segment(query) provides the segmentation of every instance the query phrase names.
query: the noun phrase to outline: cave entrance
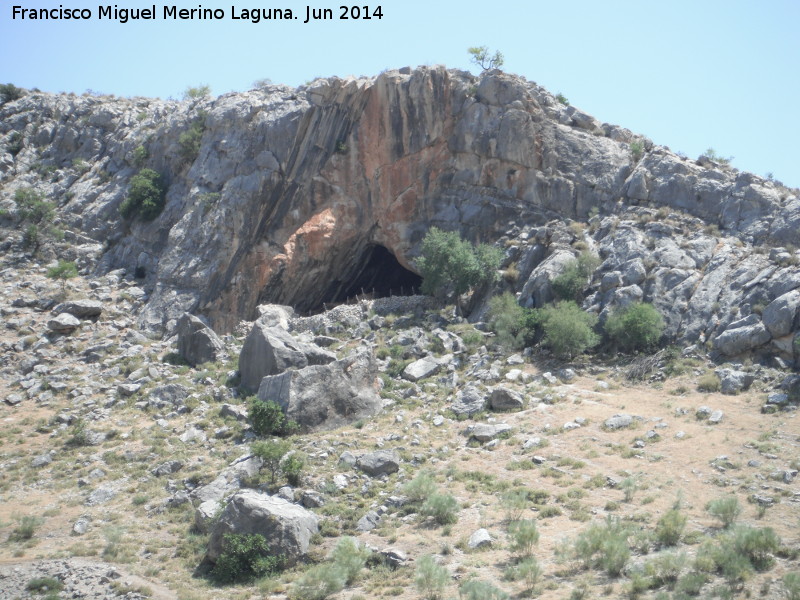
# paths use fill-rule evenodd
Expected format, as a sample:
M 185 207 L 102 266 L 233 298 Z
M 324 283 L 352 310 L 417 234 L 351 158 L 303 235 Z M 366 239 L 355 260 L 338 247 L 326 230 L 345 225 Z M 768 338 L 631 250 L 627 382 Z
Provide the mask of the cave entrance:
M 403 295 L 412 295 L 419 292 L 422 281 L 421 277 L 401 265 L 393 254 L 386 248 L 380 245 L 371 245 L 364 250 L 362 257 L 352 275 L 344 281 L 334 281 L 323 297 L 323 305 L 315 308 L 322 311 L 326 305 L 342 304 L 361 296 L 367 296 L 375 298 Z

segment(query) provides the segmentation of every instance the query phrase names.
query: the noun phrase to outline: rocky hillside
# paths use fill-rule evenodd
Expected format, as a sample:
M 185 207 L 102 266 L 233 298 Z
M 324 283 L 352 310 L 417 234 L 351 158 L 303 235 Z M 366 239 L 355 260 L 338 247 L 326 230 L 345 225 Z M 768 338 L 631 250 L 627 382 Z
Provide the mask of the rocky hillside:
M 800 282 L 798 192 L 701 157 L 695 162 L 563 104 L 538 85 L 501 72 L 472 75 L 438 67 L 387 71 L 374 79 L 320 79 L 296 89 L 276 86 L 186 102 L 30 93 L 0 106 L 0 314 L 0 598 L 244 599 L 485 598 L 793 598 L 800 597 L 799 448 Z M 658 354 L 632 358 L 602 354 L 560 362 L 537 346 L 520 352 L 502 345 L 485 318 L 489 296 L 510 291 L 523 306 L 544 306 L 554 298 L 553 282 L 582 253 L 600 258 L 581 292 L 583 307 L 604 321 L 613 310 L 643 299 L 662 313 L 666 325 Z M 433 224 L 503 249 L 502 271 L 494 288 L 472 295 L 468 320 L 432 298 L 417 295 L 419 242 Z M 149 221 L 127 210 L 138 189 L 154 202 Z
M 230 331 L 241 318 L 253 319 L 258 303 L 279 302 L 307 312 L 375 287 L 377 295 L 413 289 L 419 242 L 430 226 L 457 227 L 469 240 L 498 244 L 507 249 L 508 284 L 525 306 L 539 305 L 550 297 L 549 282 L 582 247 L 598 252 L 602 258 L 584 307 L 600 312 L 640 297 L 655 304 L 668 320 L 667 341 L 712 342 L 722 355 L 735 356 L 755 350 L 790 364 L 796 359 L 798 256 L 800 201 L 797 191 L 701 157 L 696 162 L 564 104 L 535 83 L 497 71 L 476 77 L 464 72 L 433 67 L 388 71 L 373 79 L 319 79 L 297 89 L 279 86 L 184 102 L 32 93 L 0 107 L 0 183 L 7 224 L 15 223 L 15 191 L 32 188 L 58 204 L 58 217 L 78 242 L 102 244 L 93 250 L 97 274 L 120 268 L 136 275 L 148 299 L 136 322 L 147 331 L 172 331 L 183 311 L 206 316 L 216 331 Z M 121 218 L 118 209 L 130 192 L 131 177 L 143 168 L 155 169 L 166 183 L 166 207 L 150 222 Z

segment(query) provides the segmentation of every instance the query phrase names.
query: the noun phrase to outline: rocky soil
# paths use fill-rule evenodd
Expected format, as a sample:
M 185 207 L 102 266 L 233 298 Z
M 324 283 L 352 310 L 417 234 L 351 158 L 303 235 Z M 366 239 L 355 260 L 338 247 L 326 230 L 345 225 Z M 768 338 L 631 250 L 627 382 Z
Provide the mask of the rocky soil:
M 144 335 L 133 324 L 145 298 L 135 279 L 120 272 L 68 280 L 65 292 L 35 262 L 2 271 L 3 352 L 0 511 L 0 587 L 9 599 L 36 595 L 21 588 L 45 574 L 64 582 L 58 597 L 207 598 L 284 597 L 311 562 L 322 561 L 338 539 L 351 534 L 398 567 L 372 566 L 340 596 L 419 598 L 413 584 L 415 561 L 433 553 L 452 576 L 448 594 L 455 595 L 458 584 L 475 575 L 515 594 L 525 591 L 522 582 L 503 579 L 510 557 L 508 491 L 527 490 L 535 499 L 522 509 L 525 517 L 537 519 L 541 538 L 535 552 L 543 571 L 536 593 L 542 598 L 562 598 L 585 586 L 615 596 L 625 594 L 631 574 L 616 578 L 572 567 L 559 558 L 559 545 L 609 515 L 634 523 L 640 539 L 630 561 L 632 568 L 664 553 L 652 539 L 659 520 L 676 502 L 689 520 L 679 549 L 692 560 L 707 539 L 720 535 L 717 523 L 705 510 L 706 502 L 733 493 L 743 508 L 740 522 L 775 528 L 784 549 L 770 570 L 754 574 L 738 591 L 772 599 L 782 597 L 782 575 L 797 569 L 800 436 L 795 409 L 779 386 L 793 375 L 757 364 L 714 365 L 698 348 L 688 348 L 670 359 L 654 360 L 643 382 L 628 381 L 628 361 L 559 363 L 538 352 L 513 353 L 493 345 L 493 336 L 421 297 L 399 297 L 345 305 L 313 317 L 300 317 L 282 307 L 263 306 L 258 327 L 243 322 L 232 335 L 221 336 L 219 360 L 190 367 L 179 359 L 178 349 L 193 347 L 176 336 L 162 340 Z M 298 486 L 270 482 L 249 449 L 254 437 L 236 375 L 246 338 L 267 324 L 308 352 L 322 344 L 339 361 L 359 351 L 369 351 L 375 378 L 364 384 L 381 400 L 374 412 L 349 422 L 300 421 L 307 431 L 289 437 L 292 447 L 309 460 Z M 255 584 L 218 587 L 198 571 L 215 540 L 215 515 L 241 490 L 312 515 L 316 532 L 297 566 Z M 432 474 L 439 489 L 457 499 L 457 522 L 442 528 L 404 504 L 405 484 L 424 470 Z M 97 307 L 71 331 L 52 330 L 53 315 L 64 305 Z M 730 394 L 698 392 L 697 381 L 715 368 Z M 224 517 L 225 526 L 241 532 L 244 521 Z M 323 366 L 293 366 L 308 377 Z M 723 582 L 712 577 L 703 589 L 710 593 Z

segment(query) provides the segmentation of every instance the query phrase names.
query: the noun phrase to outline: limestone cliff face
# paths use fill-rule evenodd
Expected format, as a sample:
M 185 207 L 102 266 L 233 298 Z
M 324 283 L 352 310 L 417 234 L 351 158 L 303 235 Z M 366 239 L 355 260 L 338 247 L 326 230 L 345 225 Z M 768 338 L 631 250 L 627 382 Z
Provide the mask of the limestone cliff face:
M 278 302 L 306 310 L 341 293 L 362 268 L 372 246 L 383 246 L 412 271 L 418 243 L 430 225 L 458 229 L 472 241 L 503 242 L 521 274 L 514 288 L 529 305 L 547 296 L 546 283 L 581 242 L 600 251 L 604 262 L 586 303 L 600 312 L 617 302 L 615 289 L 637 286 L 630 296 L 662 301 L 681 279 L 681 307 L 667 310 L 672 336 L 709 339 L 725 330 L 710 317 L 719 313 L 720 296 L 703 290 L 745 279 L 737 269 L 754 276 L 774 265 L 776 270 L 746 290 L 759 292 L 762 305 L 800 284 L 795 270 L 752 252 L 751 245 L 797 243 L 800 224 L 800 200 L 794 193 L 761 178 L 706 161 L 690 161 L 644 139 L 641 159 L 631 151 L 632 132 L 604 123 L 558 101 L 544 89 L 521 78 L 494 71 L 477 78 L 463 72 L 435 67 L 389 71 L 370 79 L 320 79 L 296 89 L 274 86 L 192 102 L 32 93 L 0 108 L 0 192 L 8 209 L 15 188 L 32 185 L 58 202 L 61 219 L 70 227 L 107 246 L 97 269 L 125 268 L 144 276 L 150 299 L 139 320 L 149 329 L 170 328 L 183 310 L 206 315 L 218 331 L 232 328 L 239 319 L 253 317 L 258 303 Z M 145 165 L 162 173 L 169 185 L 165 211 L 151 223 L 122 221 L 117 210 L 136 171 L 134 152 L 140 146 L 146 150 Z M 637 205 L 665 209 L 684 226 L 647 231 Z M 180 138 L 196 122 L 203 124 L 199 151 L 187 157 Z M 585 222 L 595 220 L 590 233 L 579 239 L 557 224 L 566 219 Z M 645 276 L 625 277 L 623 272 L 637 259 Z M 728 239 L 701 233 L 705 225 L 717 225 Z M 22 148 L 11 153 L 12 137 L 21 134 Z M 743 290 L 723 302 L 741 306 Z M 709 267 L 716 262 L 725 265 L 725 274 Z M 706 272 L 714 271 L 719 281 L 707 281 Z

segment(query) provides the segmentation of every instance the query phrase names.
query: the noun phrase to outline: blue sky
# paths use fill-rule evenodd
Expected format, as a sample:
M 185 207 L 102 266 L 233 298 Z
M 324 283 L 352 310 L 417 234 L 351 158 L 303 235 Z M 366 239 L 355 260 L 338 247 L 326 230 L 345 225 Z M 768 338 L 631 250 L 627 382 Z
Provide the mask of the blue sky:
M 789 186 L 800 186 L 800 40 L 800 1 L 788 0 L 756 2 L 706 0 L 657 2 L 620 0 L 571 1 L 426 1 L 410 0 L 381 2 L 383 18 L 357 21 L 332 20 L 303 24 L 306 6 L 332 9 L 337 18 L 341 2 L 284 0 L 196 1 L 117 0 L 118 7 L 149 7 L 155 2 L 159 20 L 125 23 L 97 19 L 98 0 L 8 0 L 0 10 L 0 81 L 50 91 L 94 91 L 129 96 L 179 97 L 187 85 L 210 84 L 215 94 L 248 89 L 257 79 L 268 78 L 277 83 L 299 85 L 318 76 L 374 75 L 387 68 L 433 64 L 472 70 L 466 48 L 482 44 L 505 53 L 505 71 L 522 75 L 568 97 L 571 103 L 604 121 L 621 125 L 694 158 L 710 146 L 723 156 L 733 156 L 733 166 L 763 175 L 769 172 Z M 14 21 L 11 17 L 14 3 L 27 8 L 91 8 L 91 21 Z M 230 18 L 231 8 L 291 8 L 302 17 L 295 21 L 236 22 Z M 164 21 L 161 16 L 163 6 L 224 8 L 225 18 L 219 21 Z

